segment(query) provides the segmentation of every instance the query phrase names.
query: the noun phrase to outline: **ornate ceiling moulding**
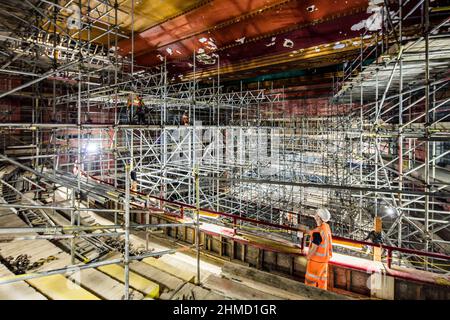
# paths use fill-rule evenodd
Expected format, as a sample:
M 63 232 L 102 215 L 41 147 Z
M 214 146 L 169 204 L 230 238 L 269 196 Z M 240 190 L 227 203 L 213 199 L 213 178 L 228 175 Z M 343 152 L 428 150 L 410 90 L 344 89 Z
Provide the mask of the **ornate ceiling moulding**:
M 158 28 L 153 28 L 138 34 L 135 43 L 135 55 L 138 59 L 138 64 L 151 65 L 159 64 L 161 60 L 158 55 L 165 56 L 171 61 L 183 59 L 191 56 L 194 50 L 201 48 L 200 39 L 210 37 L 216 46 L 206 53 L 210 54 L 219 52 L 292 31 L 298 30 L 336 19 L 364 12 L 367 6 L 367 2 L 358 0 L 348 1 L 348 3 L 335 9 L 331 9 L 328 1 L 320 0 L 316 3 L 317 11 L 308 12 L 307 7 L 311 5 L 314 1 L 283 0 L 257 7 L 261 2 L 254 2 L 255 9 L 248 12 L 239 14 L 239 9 L 233 8 L 234 12 L 226 13 L 222 10 L 220 20 L 217 16 L 217 13 L 205 11 L 197 17 L 193 21 L 188 17 L 183 17 L 184 20 L 172 25 L 162 25 Z M 122 41 L 119 45 L 124 52 L 129 52 L 130 41 Z M 188 24 L 190 29 L 182 31 Z
M 162 47 L 169 46 L 180 41 L 186 40 L 190 38 L 201 36 L 203 34 L 209 33 L 213 31 L 217 31 L 237 23 L 241 23 L 249 19 L 253 18 L 257 16 L 271 10 L 275 10 L 289 3 L 295 1 L 299 0 L 283 0 L 273 4 L 264 6 L 264 7 L 256 9 L 248 13 L 243 14 L 220 23 L 211 27 L 206 28 L 196 32 L 174 40 L 172 42 L 161 44 L 160 48 Z M 153 48 L 152 49 L 140 52 L 136 56 L 144 55 L 157 49 Z
M 361 38 L 353 38 L 329 44 L 325 44 L 275 55 L 259 57 L 249 61 L 248 60 L 225 66 L 220 67 L 220 74 L 224 76 L 231 73 L 242 72 L 242 71 L 256 69 L 268 66 L 279 65 L 295 62 L 303 62 L 309 65 L 315 60 L 318 62 L 323 61 L 324 57 L 334 63 L 339 61 L 341 56 L 344 54 L 354 52 L 361 49 Z M 217 75 L 217 67 L 211 67 L 203 70 L 197 70 L 196 77 L 198 79 L 210 77 Z M 189 72 L 184 76 L 183 81 L 193 80 L 193 73 Z M 364 47 L 368 46 L 372 43 L 372 39 L 364 39 Z M 339 46 L 341 44 L 344 46 Z

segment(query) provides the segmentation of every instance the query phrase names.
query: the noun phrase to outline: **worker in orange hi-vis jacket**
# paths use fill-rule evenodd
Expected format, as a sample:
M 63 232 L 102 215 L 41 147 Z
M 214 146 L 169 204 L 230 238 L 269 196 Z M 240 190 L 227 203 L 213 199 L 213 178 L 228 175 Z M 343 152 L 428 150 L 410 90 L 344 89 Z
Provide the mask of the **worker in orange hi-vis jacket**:
M 129 96 L 127 101 L 128 113 L 128 120 L 130 124 L 134 124 L 134 115 L 138 115 L 138 123 L 141 124 L 145 124 L 145 112 L 144 108 L 145 106 L 143 100 L 141 96 L 136 94 L 132 100 L 132 95 Z M 135 114 L 133 114 L 133 109 L 135 110 Z
M 330 227 L 327 222 L 331 219 L 331 215 L 327 208 L 321 208 L 316 211 L 316 213 L 314 217 L 317 225 L 317 227 L 310 232 L 311 242 L 307 256 L 307 265 L 305 277 L 305 284 L 311 286 L 317 287 L 325 290 L 327 289 L 328 271 L 328 262 L 332 256 L 332 239 Z

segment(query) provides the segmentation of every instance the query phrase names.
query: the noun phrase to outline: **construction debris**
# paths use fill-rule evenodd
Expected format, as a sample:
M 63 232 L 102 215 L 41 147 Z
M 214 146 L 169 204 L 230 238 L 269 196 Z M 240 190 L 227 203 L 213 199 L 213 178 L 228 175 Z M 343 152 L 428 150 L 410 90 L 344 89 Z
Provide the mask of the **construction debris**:
M 14 274 L 23 274 L 27 273 L 27 271 L 35 269 L 40 267 L 46 263 L 56 260 L 57 258 L 53 256 L 50 256 L 46 258 L 42 258 L 35 262 L 31 264 L 31 256 L 26 254 L 21 254 L 16 257 L 9 256 L 4 259 L 4 263 L 10 271 L 11 270 Z

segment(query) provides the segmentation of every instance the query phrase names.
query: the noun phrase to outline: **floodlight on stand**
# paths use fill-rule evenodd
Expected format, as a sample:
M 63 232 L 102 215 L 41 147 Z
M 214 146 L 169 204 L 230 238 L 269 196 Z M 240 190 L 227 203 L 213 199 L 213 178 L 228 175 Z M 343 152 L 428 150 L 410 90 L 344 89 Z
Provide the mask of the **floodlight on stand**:
M 381 206 L 379 210 L 381 215 L 390 217 L 394 217 L 398 216 L 398 212 L 396 208 L 392 206 L 384 205 L 382 206 Z

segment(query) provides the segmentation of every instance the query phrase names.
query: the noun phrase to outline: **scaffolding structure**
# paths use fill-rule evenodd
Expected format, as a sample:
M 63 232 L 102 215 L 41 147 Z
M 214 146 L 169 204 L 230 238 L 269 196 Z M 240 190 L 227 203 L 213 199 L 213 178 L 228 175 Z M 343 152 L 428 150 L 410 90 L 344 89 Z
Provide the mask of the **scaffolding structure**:
M 71 253 L 71 264 L 61 269 L 29 274 L 2 280 L 3 284 L 56 274 L 80 271 L 84 269 L 119 263 L 124 265 L 124 299 L 129 299 L 129 265 L 131 261 L 176 252 L 180 249 L 153 252 L 148 247 L 142 252 L 131 252 L 130 235 L 132 230 L 148 230 L 171 227 L 175 225 L 135 224 L 130 221 L 130 216 L 137 211 L 130 208 L 130 161 L 125 161 L 124 194 L 110 192 L 106 194 L 105 188 L 85 184 L 82 180 L 82 163 L 85 159 L 85 138 L 92 138 L 92 131 L 85 132 L 81 123 L 90 123 L 93 115 L 104 122 L 101 109 L 91 109 L 90 98 L 82 100 L 81 93 L 85 90 L 89 98 L 92 88 L 106 83 L 115 89 L 115 105 L 117 110 L 119 84 L 141 79 L 134 72 L 133 53 L 130 59 L 119 57 L 117 46 L 119 37 L 126 37 L 118 26 L 118 12 L 128 13 L 120 8 L 117 0 L 112 4 L 108 1 L 67 1 L 62 5 L 45 1 L 26 1 L 14 7 L 11 3 L 10 11 L 1 12 L 11 17 L 13 23 L 8 22 L 3 25 L 11 31 L 2 40 L 2 52 L 11 60 L 3 65 L 1 72 L 32 79 L 17 86 L 19 79 L 8 80 L 1 98 L 17 95 L 28 98 L 32 106 L 22 108 L 23 115 L 9 107 L 2 120 L 2 135 L 3 145 L 1 185 L 1 205 L 10 209 L 28 223 L 28 228 L 2 228 L 2 234 L 13 235 L 13 240 L 47 239 L 57 241 Z M 88 211 L 114 215 L 114 224 L 85 226 L 81 213 Z M 86 191 L 96 189 L 90 196 L 99 200 L 101 196 L 115 203 L 115 209 L 101 209 L 93 207 L 85 207 Z M 70 217 L 70 225 L 57 226 L 46 210 L 57 211 Z M 61 107 L 56 98 L 65 90 L 78 96 L 74 105 L 67 104 Z M 104 254 L 113 250 L 123 251 L 123 258 L 102 260 Z M 121 248 L 113 248 L 108 239 L 116 237 L 123 239 Z M 72 173 L 68 176 L 58 172 L 60 165 L 71 163 L 67 168 Z M 131 37 L 134 38 L 134 1 L 132 1 Z M 45 198 L 65 205 L 45 205 Z M 48 82 L 42 86 L 44 80 L 53 81 L 53 87 L 48 88 Z M 197 262 L 197 283 L 200 278 L 199 260 Z M 61 122 L 66 123 L 66 129 L 61 136 Z M 72 23 L 77 25 L 76 32 L 70 32 Z M 37 18 L 34 22 L 27 19 L 27 14 Z M 22 72 L 28 68 L 42 72 Z M 33 232 L 39 236 L 19 236 Z M 24 95 L 25 88 L 31 88 L 31 92 Z M 177 223 L 176 225 L 191 225 L 194 223 Z M 7 156 L 8 152 L 14 156 L 15 160 Z M 13 100 L 6 100 L 5 104 L 11 104 Z M 21 151 L 24 157 L 16 157 Z M 23 124 L 17 125 L 18 120 Z
M 449 91 L 448 72 L 450 63 L 448 27 L 450 23 L 448 16 L 435 15 L 436 10 L 430 6 L 429 1 L 399 1 L 396 6 L 382 12 L 386 17 L 383 26 L 376 36 L 372 46 L 362 47 L 360 56 L 345 68 L 342 81 L 337 82 L 335 104 L 346 103 L 353 105 L 346 131 L 354 133 L 350 140 L 354 169 L 349 173 L 354 184 L 397 191 L 398 194 L 384 194 L 376 192 L 362 192 L 354 197 L 359 199 L 360 208 L 371 208 L 373 215 L 383 217 L 385 236 L 389 244 L 437 252 L 448 252 L 449 246 L 447 235 L 449 224 L 448 197 L 439 193 L 448 190 L 449 182 L 448 169 L 450 128 L 448 124 L 449 108 Z M 419 194 L 401 194 L 406 190 L 419 190 Z M 413 32 L 411 25 L 416 20 L 419 31 Z M 425 263 L 424 269 L 434 268 Z

